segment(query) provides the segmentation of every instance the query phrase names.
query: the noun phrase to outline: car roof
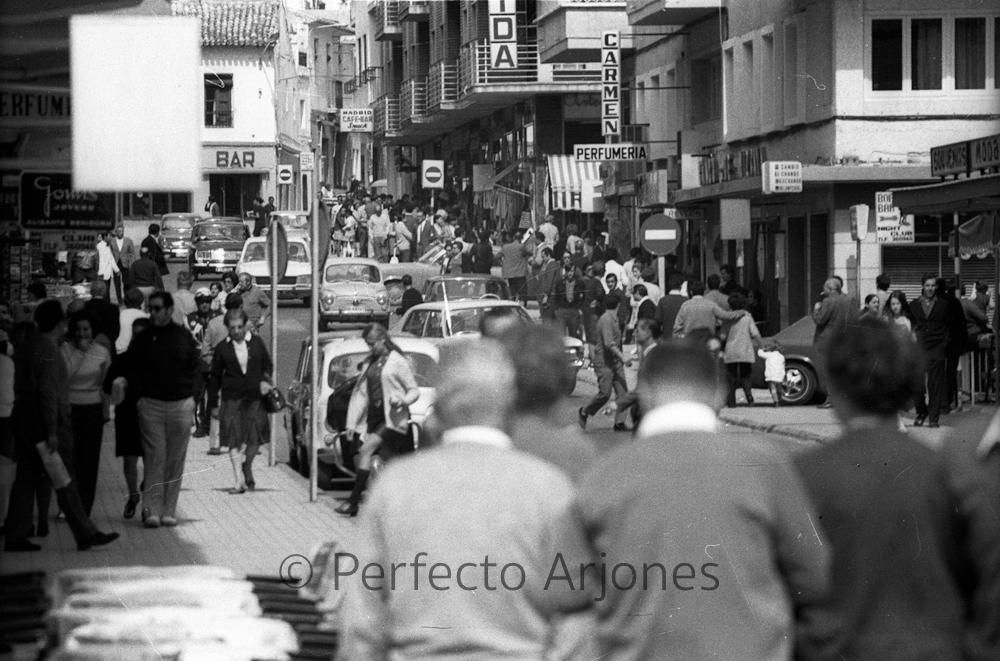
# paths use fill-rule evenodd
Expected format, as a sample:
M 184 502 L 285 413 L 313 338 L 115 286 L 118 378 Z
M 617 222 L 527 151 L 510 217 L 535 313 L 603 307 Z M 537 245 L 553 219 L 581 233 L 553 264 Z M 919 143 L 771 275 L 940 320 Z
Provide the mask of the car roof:
M 197 225 L 208 224 L 239 224 L 243 225 L 243 221 L 237 217 L 212 217 L 210 218 L 203 218 L 197 222 Z
M 349 338 L 339 338 L 331 337 L 321 346 L 324 358 L 336 355 L 370 352 L 370 348 L 364 340 L 359 335 Z M 436 362 L 439 358 L 439 352 L 437 346 L 426 340 L 409 336 L 390 334 L 392 341 L 405 353 L 420 353 L 432 357 Z M 321 337 L 328 334 L 320 333 Z
M 439 301 L 419 304 L 412 307 L 407 310 L 407 314 L 413 311 L 428 310 L 432 310 L 439 311 L 444 310 L 447 305 L 448 310 L 465 309 L 474 309 L 507 307 L 524 309 L 522 305 L 515 301 L 491 299 L 487 300 L 473 299 L 475 300 Z
M 441 275 L 433 275 L 427 278 L 427 282 L 436 281 L 479 280 L 489 280 L 500 281 L 504 280 L 502 277 L 490 274 L 443 274 Z
M 196 213 L 167 213 L 161 215 L 161 220 L 176 219 L 186 219 L 201 220 L 206 218 L 202 214 Z
M 309 237 L 295 233 L 293 233 L 286 236 L 287 242 L 296 242 L 305 244 L 309 242 Z M 252 244 L 263 243 L 267 243 L 270 239 L 267 237 L 249 237 L 244 244 L 248 246 Z
M 293 216 L 304 215 L 311 216 L 311 212 L 308 210 L 278 210 L 270 212 L 270 215 L 284 215 Z
M 334 257 L 330 256 L 324 262 L 324 270 L 327 266 L 336 265 L 355 265 L 359 264 L 378 267 L 382 266 L 377 260 L 366 258 L 338 257 Z

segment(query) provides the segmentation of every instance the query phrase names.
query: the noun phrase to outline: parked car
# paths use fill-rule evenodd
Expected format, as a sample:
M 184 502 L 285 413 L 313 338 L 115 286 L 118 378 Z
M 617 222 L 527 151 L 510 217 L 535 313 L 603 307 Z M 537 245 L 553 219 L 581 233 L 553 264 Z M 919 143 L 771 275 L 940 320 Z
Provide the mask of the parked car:
M 430 277 L 426 282 L 423 289 L 423 302 L 429 302 L 440 301 L 446 298 L 451 301 L 462 300 L 490 299 L 511 300 L 512 297 L 506 280 L 498 276 L 482 274 L 459 274 L 457 275 L 443 275 Z
M 348 336 L 343 332 L 321 333 L 321 374 L 325 376 L 318 385 L 311 376 L 311 343 L 306 339 L 302 343 L 294 379 L 288 390 L 288 399 L 291 419 L 290 466 L 305 477 L 310 475 L 311 428 L 310 421 L 313 388 L 318 387 L 317 409 L 324 418 L 322 443 L 317 445 L 318 463 L 317 479 L 320 488 L 328 490 L 338 486 L 345 487 L 354 477 L 353 456 L 348 448 L 343 419 L 331 420 L 327 414 L 331 395 L 344 411 L 359 375 L 359 366 L 371 350 L 356 330 Z M 438 349 L 432 343 L 414 338 L 393 336 L 393 340 L 411 362 L 420 392 L 420 398 L 410 407 L 411 425 L 416 447 L 420 446 L 420 434 L 433 403 L 434 395 L 433 384 L 437 369 Z
M 190 272 L 197 278 L 207 273 L 223 273 L 235 269 L 239 262 L 245 240 L 250 237 L 250 233 L 240 218 L 230 217 L 215 217 L 200 221 L 193 227 L 191 237 L 191 248 L 188 255 Z
M 288 239 L 290 240 L 294 237 L 303 238 L 307 240 L 311 239 L 310 234 L 311 212 L 298 210 L 292 211 L 288 210 L 271 212 L 268 223 L 261 232 L 261 236 L 266 236 L 270 221 L 277 220 L 284 225 Z
M 309 241 L 298 237 L 288 239 L 287 244 L 288 250 L 287 254 L 288 260 L 286 273 L 277 284 L 278 297 L 282 299 L 300 299 L 307 308 L 311 302 L 311 284 L 312 280 L 311 253 Z M 251 237 L 245 242 L 237 271 L 249 273 L 253 278 L 256 285 L 269 292 L 271 284 L 270 266 L 267 260 L 267 239 L 263 237 Z
M 203 214 L 191 213 L 169 213 L 161 216 L 160 222 L 162 247 L 167 258 L 187 259 L 191 246 L 191 235 L 194 224 L 203 218 Z
M 807 404 L 826 394 L 820 379 L 819 356 L 813 341 L 815 330 L 815 324 L 811 316 L 808 315 L 764 340 L 775 340 L 780 344 L 785 358 L 785 378 L 780 389 L 780 396 L 783 403 L 790 404 Z M 753 367 L 752 382 L 754 388 L 767 388 L 764 378 L 764 360 L 758 357 Z
M 386 289 L 382 282 L 381 265 L 375 260 L 363 258 L 350 258 L 328 257 L 324 263 L 319 312 L 321 329 L 331 323 L 360 323 L 376 321 L 388 326 L 389 312 L 389 303 Z
M 414 306 L 405 313 L 401 321 L 400 332 L 438 343 L 457 336 L 476 336 L 480 334 L 481 322 L 486 312 L 504 311 L 514 317 L 518 322 L 526 324 L 536 323 L 524 307 L 514 301 L 492 299 L 486 300 L 435 301 Z M 584 362 L 583 341 L 573 337 L 563 337 L 567 355 L 567 365 L 573 378 L 567 394 L 571 394 L 575 388 L 577 374 Z
M 413 262 L 403 262 L 396 264 L 382 264 L 384 282 L 389 295 L 390 305 L 394 308 L 398 307 L 401 303 L 404 288 L 402 284 L 402 276 L 406 274 L 410 275 L 413 281 L 413 287 L 423 292 L 427 281 L 434 276 L 443 275 L 442 271 L 447 257 L 447 247 L 445 243 L 437 242 L 432 244 L 420 258 Z M 499 265 L 492 267 L 491 275 L 500 276 L 501 270 Z M 495 264 L 498 249 L 494 246 Z

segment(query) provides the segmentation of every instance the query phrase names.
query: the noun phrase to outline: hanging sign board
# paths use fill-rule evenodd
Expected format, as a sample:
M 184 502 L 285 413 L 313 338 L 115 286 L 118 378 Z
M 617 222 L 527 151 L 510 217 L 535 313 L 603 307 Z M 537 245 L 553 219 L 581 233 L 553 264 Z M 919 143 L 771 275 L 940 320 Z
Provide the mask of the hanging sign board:
M 620 42 L 620 35 L 618 31 L 603 31 L 601 39 L 601 114 L 602 136 L 621 136 L 621 97 L 620 64 L 621 57 Z
M 795 161 L 767 161 L 762 164 L 762 193 L 767 194 L 796 193 L 802 192 L 802 163 Z
M 489 68 L 499 70 L 509 70 L 518 68 L 517 39 L 517 27 L 516 4 L 515 0 L 490 0 L 488 4 L 489 43 L 490 55 Z
M 339 132 L 372 132 L 374 125 L 374 110 L 370 108 L 344 108 L 340 110 L 340 119 Z
M 893 206 L 893 195 L 891 191 L 876 192 L 875 214 L 876 218 L 876 234 L 878 243 L 915 243 L 914 217 L 910 215 L 902 216 L 900 208 Z
M 579 162 L 626 161 L 648 161 L 648 150 L 645 145 L 629 143 L 615 143 L 609 144 L 596 143 L 574 145 L 574 158 Z

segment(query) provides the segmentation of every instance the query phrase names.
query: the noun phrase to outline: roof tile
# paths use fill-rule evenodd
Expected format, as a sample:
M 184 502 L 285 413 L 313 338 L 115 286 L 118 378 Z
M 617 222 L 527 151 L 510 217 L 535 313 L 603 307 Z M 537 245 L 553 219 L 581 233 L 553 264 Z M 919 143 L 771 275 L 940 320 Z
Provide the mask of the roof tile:
M 278 4 L 270 1 L 236 0 L 213 1 L 207 0 L 181 0 L 170 3 L 173 15 L 184 16 L 195 16 L 201 19 L 201 46 L 262 47 L 269 43 L 271 35 L 278 31 Z

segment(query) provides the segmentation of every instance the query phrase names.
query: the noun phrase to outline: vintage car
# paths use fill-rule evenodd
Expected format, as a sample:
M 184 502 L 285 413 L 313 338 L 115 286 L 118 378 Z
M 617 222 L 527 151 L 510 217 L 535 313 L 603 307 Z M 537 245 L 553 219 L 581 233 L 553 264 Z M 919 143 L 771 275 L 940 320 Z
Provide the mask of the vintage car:
M 481 322 L 485 313 L 511 314 L 518 322 L 526 324 L 536 323 L 525 308 L 515 301 L 491 300 L 442 301 L 420 304 L 409 309 L 401 319 L 400 332 L 440 344 L 453 336 L 476 336 L 480 334 Z M 577 374 L 584 362 L 583 341 L 573 337 L 564 337 L 564 343 L 567 354 L 567 364 L 572 380 L 567 380 L 567 394 L 571 394 L 575 388 Z
M 785 359 L 785 378 L 780 389 L 781 403 L 792 404 L 807 404 L 823 396 L 825 392 L 820 380 L 819 355 L 813 341 L 815 330 L 815 324 L 811 316 L 807 315 L 763 341 L 774 340 L 779 344 Z M 753 367 L 752 376 L 752 385 L 756 388 L 767 388 L 764 378 L 764 360 L 758 357 Z
M 319 305 L 320 327 L 324 328 L 331 323 L 363 323 L 375 321 L 388 325 L 389 307 L 387 292 L 382 280 L 380 265 L 375 259 L 328 257 L 324 264 Z
M 442 275 L 443 268 L 447 257 L 447 246 L 443 243 L 438 242 L 432 244 L 424 254 L 415 262 L 401 262 L 397 264 L 386 264 L 382 266 L 383 280 L 389 294 L 390 303 L 393 308 L 398 307 L 401 302 L 402 294 L 405 289 L 402 285 L 402 276 L 407 274 L 411 276 L 415 288 L 422 292 L 427 281 L 434 276 Z M 501 270 L 499 266 L 493 266 L 491 274 L 499 277 Z
M 234 270 L 239 263 L 244 243 L 250 233 L 241 219 L 234 217 L 215 217 L 200 221 L 193 227 L 191 237 L 191 248 L 188 255 L 189 271 L 197 278 L 208 273 L 222 273 Z
M 204 218 L 204 214 L 190 213 L 169 213 L 161 216 L 160 222 L 161 232 L 161 243 L 166 258 L 187 259 L 191 246 L 190 242 L 193 225 Z
M 319 385 L 318 409 L 324 417 L 322 443 L 317 446 L 318 462 L 317 480 L 321 489 L 348 487 L 354 476 L 353 457 L 343 433 L 344 419 L 331 420 L 328 414 L 328 406 L 331 396 L 342 405 L 334 409 L 344 410 L 359 375 L 359 366 L 371 350 L 356 330 L 348 335 L 343 332 L 320 333 L 322 381 Z M 294 378 L 288 390 L 291 435 L 289 465 L 305 477 L 310 475 L 311 426 L 310 419 L 312 388 L 316 385 L 311 376 L 311 342 L 303 340 Z M 421 430 L 432 405 L 434 395 L 433 384 L 437 369 L 438 349 L 431 343 L 414 338 L 393 336 L 393 341 L 409 359 L 414 371 L 421 396 L 410 408 L 411 424 L 415 446 L 419 447 Z
M 480 274 L 459 274 L 451 275 L 432 276 L 426 282 L 423 289 L 423 302 L 433 302 L 447 299 L 452 301 L 459 300 L 493 299 L 512 300 L 507 281 L 501 277 L 492 275 Z
M 307 308 L 311 302 L 311 288 L 312 284 L 311 253 L 309 241 L 296 236 L 287 240 L 287 271 L 277 284 L 278 298 L 283 299 L 300 299 Z M 270 266 L 267 260 L 267 239 L 263 237 L 250 237 L 244 245 L 237 271 L 249 273 L 253 278 L 256 285 L 268 293 L 271 287 Z
M 261 232 L 261 236 L 266 236 L 268 227 L 271 221 L 277 220 L 283 224 L 285 228 L 287 237 L 291 239 L 295 237 L 303 238 L 309 240 L 310 234 L 311 212 L 307 211 L 294 210 L 272 211 L 268 223 Z

